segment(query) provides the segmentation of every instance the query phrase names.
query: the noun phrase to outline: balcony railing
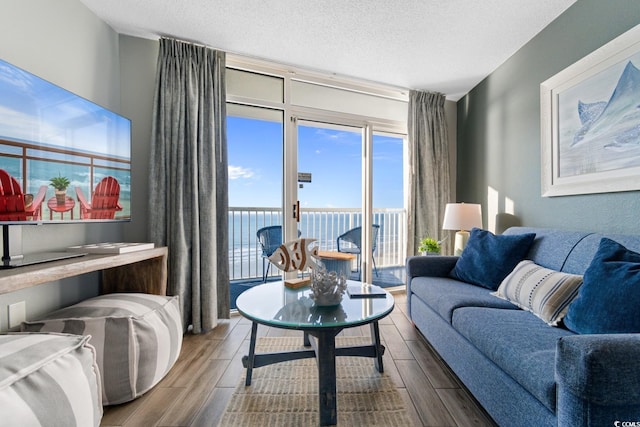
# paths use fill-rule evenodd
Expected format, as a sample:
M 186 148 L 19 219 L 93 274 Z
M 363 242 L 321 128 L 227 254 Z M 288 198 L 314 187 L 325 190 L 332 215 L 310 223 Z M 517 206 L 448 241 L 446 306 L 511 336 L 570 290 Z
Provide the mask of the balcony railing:
M 265 226 L 282 224 L 282 210 L 277 208 L 252 207 L 248 208 L 230 207 L 229 212 L 229 256 L 231 280 L 244 280 L 262 277 L 263 271 L 262 251 L 256 237 L 256 231 Z M 350 229 L 361 225 L 362 219 L 361 210 L 345 208 L 340 209 L 322 208 L 301 208 L 301 220 L 298 226 L 302 236 L 318 239 L 319 250 L 336 250 L 336 240 L 339 235 Z M 380 229 L 377 242 L 377 248 L 374 255 L 377 268 L 404 266 L 405 255 L 406 217 L 404 209 L 373 209 L 373 223 L 380 225 Z M 277 271 L 269 274 L 277 275 Z
M 22 142 L 5 139 L 0 139 L 0 168 L 5 170 L 19 181 L 23 193 L 29 193 L 36 194 L 43 185 L 49 186 L 51 178 L 63 174 L 72 181 L 69 190 L 79 186 L 85 194 L 90 195 L 101 178 L 107 175 L 112 175 L 118 180 L 120 187 L 120 197 L 119 202 L 124 208 L 121 213 L 116 214 L 116 219 L 128 219 L 131 212 L 130 206 L 131 194 L 130 188 L 131 160 L 120 156 L 87 152 L 35 143 Z M 46 220 L 50 217 L 50 211 L 45 200 L 42 209 L 42 218 Z M 80 218 L 80 207 L 77 203 L 71 217 Z

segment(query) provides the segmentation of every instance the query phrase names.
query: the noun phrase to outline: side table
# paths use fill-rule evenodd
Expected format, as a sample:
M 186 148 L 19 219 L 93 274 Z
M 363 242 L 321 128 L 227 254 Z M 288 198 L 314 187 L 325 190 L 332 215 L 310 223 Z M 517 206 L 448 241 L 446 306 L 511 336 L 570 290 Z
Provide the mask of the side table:
M 327 271 L 334 271 L 338 274 L 344 274 L 346 278 L 349 278 L 351 273 L 351 265 L 353 260 L 356 259 L 356 255 L 347 253 L 332 251 L 318 251 L 318 258 L 321 260 Z
M 73 198 L 67 196 L 65 199 L 65 204 L 58 204 L 55 196 L 47 200 L 47 205 L 50 212 L 50 220 L 54 219 L 53 218 L 53 212 L 60 212 L 60 219 L 62 220 L 64 216 L 64 213 L 70 211 L 71 219 L 74 219 L 74 215 L 73 210 L 75 206 L 75 202 Z

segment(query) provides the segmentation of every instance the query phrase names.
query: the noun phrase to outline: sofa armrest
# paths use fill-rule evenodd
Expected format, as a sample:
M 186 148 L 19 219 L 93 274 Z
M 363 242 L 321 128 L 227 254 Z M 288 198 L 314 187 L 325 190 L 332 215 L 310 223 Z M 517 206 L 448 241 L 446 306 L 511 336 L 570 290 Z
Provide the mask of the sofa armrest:
M 427 255 L 429 256 L 414 256 L 408 257 L 406 263 L 407 283 L 410 283 L 411 279 L 415 277 L 425 276 L 430 277 L 447 277 L 455 265 L 459 257 L 454 256 Z
M 640 334 L 603 334 L 599 335 L 576 335 L 561 338 L 557 343 L 556 360 L 557 404 L 558 425 L 614 425 L 614 421 L 639 421 L 640 407 Z

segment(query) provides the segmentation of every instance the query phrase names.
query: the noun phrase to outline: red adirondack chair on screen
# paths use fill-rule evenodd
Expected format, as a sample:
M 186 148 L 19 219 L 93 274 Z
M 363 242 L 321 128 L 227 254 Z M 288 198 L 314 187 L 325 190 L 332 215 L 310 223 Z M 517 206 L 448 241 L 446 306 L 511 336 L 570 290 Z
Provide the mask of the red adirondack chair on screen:
M 116 211 L 121 211 L 122 207 L 119 203 L 120 186 L 117 180 L 111 176 L 107 176 L 100 181 L 93 192 L 90 204 L 86 199 L 81 189 L 76 186 L 76 191 L 77 199 L 80 205 L 80 215 L 81 219 L 114 219 Z
M 0 220 L 5 221 L 26 221 L 26 215 L 24 200 L 24 196 L 21 188 L 17 180 L 9 175 L 5 170 L 0 169 Z
M 29 220 L 42 220 L 42 205 L 46 196 L 47 191 L 48 187 L 44 185 L 39 188 L 39 189 L 30 206 L 25 206 L 26 213 Z

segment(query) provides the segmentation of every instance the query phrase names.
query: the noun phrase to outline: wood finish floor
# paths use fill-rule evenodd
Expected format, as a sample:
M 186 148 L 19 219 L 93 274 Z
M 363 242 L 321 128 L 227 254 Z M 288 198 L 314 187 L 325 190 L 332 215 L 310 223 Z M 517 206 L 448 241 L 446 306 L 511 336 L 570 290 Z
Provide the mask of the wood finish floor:
M 232 315 L 231 319 L 221 322 L 214 330 L 202 335 L 185 335 L 180 357 L 168 375 L 149 392 L 140 398 L 122 405 L 106 407 L 101 426 L 145 427 L 156 426 L 215 427 L 243 373 L 241 359 L 248 351 L 251 322 L 238 315 Z M 379 322 L 382 341 L 386 347 L 384 358 L 384 370 L 392 377 L 405 401 L 416 426 L 495 426 L 495 424 L 449 369 L 438 357 L 418 331 L 413 327 L 406 314 L 406 293 L 394 294 L 397 303 L 393 312 Z M 258 336 L 302 336 L 301 332 L 258 326 Z M 369 326 L 345 329 L 343 335 L 369 335 Z

